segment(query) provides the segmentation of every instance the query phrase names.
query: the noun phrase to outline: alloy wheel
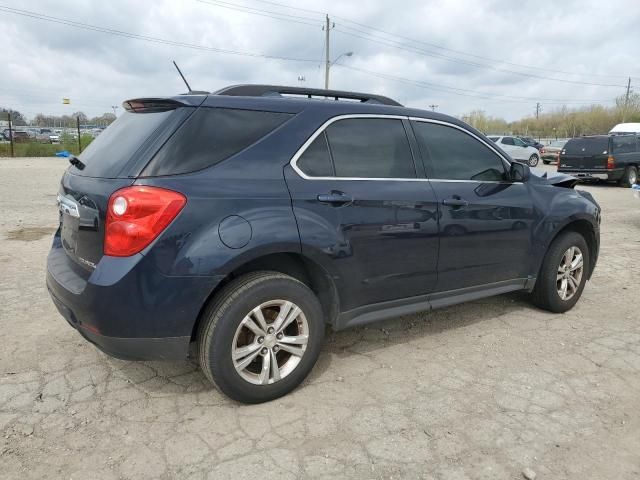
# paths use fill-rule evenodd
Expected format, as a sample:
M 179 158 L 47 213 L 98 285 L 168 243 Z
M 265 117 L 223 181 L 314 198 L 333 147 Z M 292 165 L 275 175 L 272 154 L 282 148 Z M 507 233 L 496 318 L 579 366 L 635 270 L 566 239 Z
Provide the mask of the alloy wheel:
M 557 276 L 556 285 L 558 294 L 562 300 L 567 301 L 575 296 L 580 286 L 583 274 L 584 260 L 582 252 L 578 247 L 572 246 L 566 250 L 560 261 L 557 272 Z
M 284 300 L 270 300 L 259 305 L 249 312 L 240 323 L 233 338 L 232 351 L 232 360 L 237 373 L 247 382 L 258 385 L 265 385 L 272 384 L 281 380 L 287 376 L 297 367 L 306 351 L 309 338 L 309 326 L 303 311 L 294 303 Z

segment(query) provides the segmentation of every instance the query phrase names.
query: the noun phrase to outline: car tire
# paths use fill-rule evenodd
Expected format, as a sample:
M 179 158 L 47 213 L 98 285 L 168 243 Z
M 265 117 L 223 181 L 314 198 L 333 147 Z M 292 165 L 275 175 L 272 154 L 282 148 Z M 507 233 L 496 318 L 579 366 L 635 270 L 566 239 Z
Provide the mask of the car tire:
M 627 166 L 622 177 L 619 182 L 619 185 L 623 187 L 629 188 L 638 182 L 638 171 L 636 167 L 632 166 Z
M 316 362 L 322 346 L 325 327 L 321 305 L 313 291 L 305 284 L 294 278 L 278 272 L 260 271 L 238 277 L 225 286 L 211 301 L 203 313 L 197 335 L 198 360 L 204 375 L 221 391 L 233 399 L 245 403 L 260 403 L 276 399 L 294 390 L 307 376 Z M 296 312 L 296 307 L 300 312 L 285 328 L 272 332 L 281 314 L 285 320 L 281 326 Z M 302 342 L 306 334 L 306 343 L 289 343 L 285 340 Z M 290 310 L 285 311 L 287 304 L 291 304 Z M 278 368 L 273 369 L 274 361 Z
M 543 164 L 545 165 L 549 165 L 550 163 L 551 162 L 547 160 L 543 160 Z
M 533 154 L 529 157 L 528 162 L 528 163 L 530 167 L 535 167 L 538 165 L 539 159 L 538 155 L 534 154 Z
M 575 232 L 566 232 L 557 237 L 550 246 L 546 254 L 531 297 L 533 303 L 540 308 L 556 313 L 562 313 L 571 309 L 578 301 L 584 288 L 590 269 L 590 254 L 587 243 L 583 236 Z M 582 260 L 579 279 L 576 278 L 578 270 L 568 271 L 571 276 L 571 281 L 566 276 L 567 272 L 565 268 L 568 263 L 572 264 L 577 259 L 572 255 L 580 253 Z M 565 293 L 572 294 L 563 299 L 561 291 L 566 282 Z M 571 262 L 566 262 L 571 249 L 577 249 L 571 255 Z

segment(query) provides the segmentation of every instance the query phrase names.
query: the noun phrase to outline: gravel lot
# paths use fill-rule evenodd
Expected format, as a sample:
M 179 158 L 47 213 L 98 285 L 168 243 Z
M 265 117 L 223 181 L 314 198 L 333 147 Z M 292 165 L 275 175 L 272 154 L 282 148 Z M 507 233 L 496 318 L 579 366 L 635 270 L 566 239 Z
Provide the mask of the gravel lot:
M 0 159 L 0 460 L 0 478 L 145 479 L 341 478 L 520 479 L 528 468 L 540 479 L 628 479 L 640 477 L 640 276 L 637 263 L 640 253 L 640 201 L 627 189 L 604 186 L 580 187 L 591 190 L 604 209 L 601 257 L 594 276 L 577 307 L 565 315 L 554 315 L 532 308 L 522 295 L 507 295 L 424 314 L 400 318 L 365 328 L 329 334 L 320 361 L 305 384 L 291 395 L 266 405 L 245 406 L 232 402 L 213 389 L 192 363 L 134 363 L 110 359 L 81 338 L 57 313 L 44 286 L 45 260 L 57 219 L 55 196 L 66 160 L 50 159 Z

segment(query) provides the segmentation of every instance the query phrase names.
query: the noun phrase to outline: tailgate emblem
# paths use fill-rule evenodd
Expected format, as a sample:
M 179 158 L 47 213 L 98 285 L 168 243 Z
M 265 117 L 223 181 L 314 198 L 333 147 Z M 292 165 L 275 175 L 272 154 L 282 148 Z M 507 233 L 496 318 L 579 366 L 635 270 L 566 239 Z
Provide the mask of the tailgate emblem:
M 64 213 L 76 218 L 80 217 L 78 206 L 76 202 L 64 196 L 59 195 L 58 193 L 57 197 L 57 201 L 58 207 L 61 213 Z

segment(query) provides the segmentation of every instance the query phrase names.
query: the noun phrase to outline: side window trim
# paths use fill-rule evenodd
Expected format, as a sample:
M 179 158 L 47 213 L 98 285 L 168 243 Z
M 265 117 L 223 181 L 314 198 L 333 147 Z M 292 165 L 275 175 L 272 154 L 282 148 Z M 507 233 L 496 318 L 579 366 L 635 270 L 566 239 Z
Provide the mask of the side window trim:
M 441 125 L 454 128 L 461 131 L 475 139 L 495 153 L 498 158 L 502 161 L 505 172 L 509 171 L 511 163 L 494 147 L 489 144 L 494 142 L 487 143 L 481 138 L 464 128 L 449 122 L 432 119 L 427 119 L 419 117 L 409 117 L 409 121 L 414 122 L 429 123 Z M 428 181 L 441 182 L 472 183 L 502 183 L 517 184 L 523 182 L 511 182 L 506 180 L 498 181 L 463 180 L 457 179 L 433 178 L 428 177 Z M 423 156 L 423 162 L 430 161 L 429 152 L 423 153 L 421 148 L 421 152 Z M 424 168 L 428 172 L 430 170 L 425 163 Z
M 332 177 L 333 178 L 337 177 L 336 176 L 336 169 L 333 154 L 326 130 L 323 130 L 319 136 L 321 135 L 322 137 L 328 153 L 331 167 Z
M 318 136 L 324 133 L 331 157 L 332 167 L 335 174 L 335 167 L 333 164 L 333 158 L 330 147 L 327 140 L 325 131 L 328 126 L 340 120 L 347 119 L 372 118 L 407 120 L 413 122 L 433 123 L 458 129 L 481 143 L 491 150 L 502 161 L 506 171 L 509 170 L 511 163 L 494 147 L 481 138 L 464 128 L 452 123 L 440 120 L 417 117 L 397 115 L 375 114 L 346 114 L 333 117 L 324 122 L 303 144 L 296 152 L 291 159 L 289 163 L 293 170 L 302 178 L 306 180 L 314 180 L 349 181 L 358 180 L 381 181 L 412 181 L 423 182 L 427 181 L 473 183 L 481 183 L 479 180 L 461 180 L 429 178 L 388 178 L 344 177 L 316 177 L 306 175 L 297 165 L 298 160 Z M 414 160 L 414 167 L 417 169 L 416 161 L 418 160 L 417 153 L 412 149 Z M 521 183 L 519 182 L 497 181 L 490 182 L 483 181 L 482 183 Z M 405 131 L 411 147 L 411 137 L 405 127 Z M 420 151 L 421 160 L 425 169 L 424 160 L 424 154 Z

